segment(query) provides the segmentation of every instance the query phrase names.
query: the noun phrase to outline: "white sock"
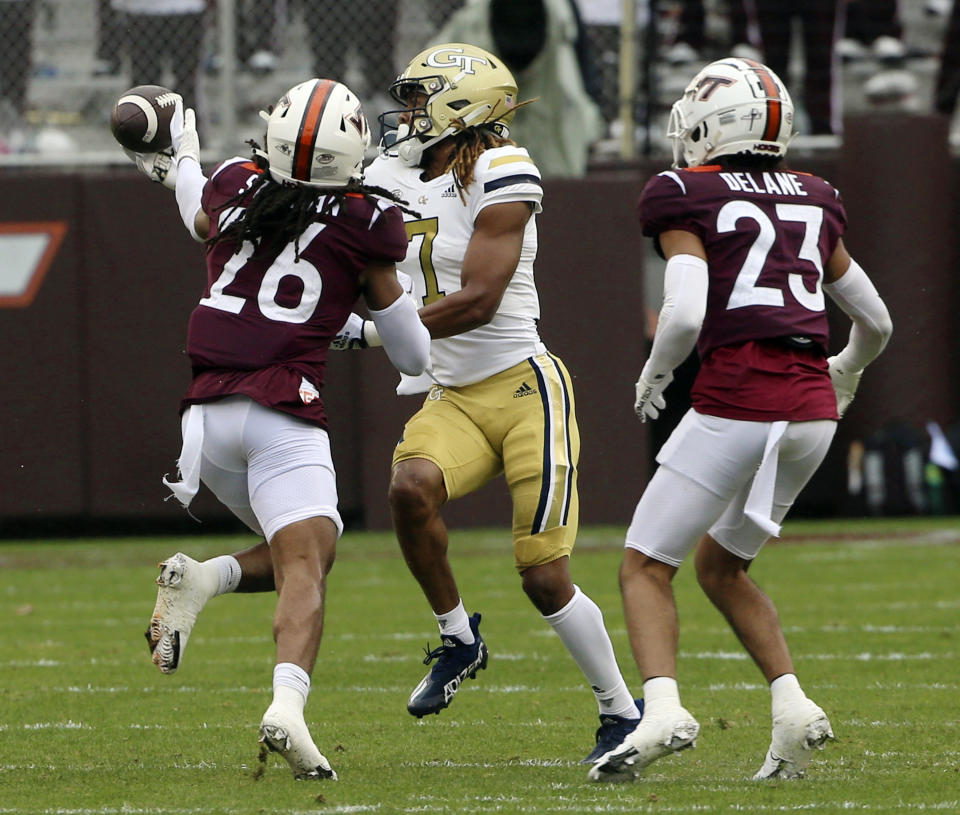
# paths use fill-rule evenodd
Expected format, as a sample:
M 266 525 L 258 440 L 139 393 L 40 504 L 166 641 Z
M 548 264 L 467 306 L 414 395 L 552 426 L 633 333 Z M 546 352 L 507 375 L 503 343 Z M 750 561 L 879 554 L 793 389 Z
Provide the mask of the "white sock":
M 475 638 L 469 623 L 469 619 L 461 599 L 457 606 L 449 612 L 442 614 L 434 614 L 442 636 L 451 636 L 468 645 L 474 643 Z
M 645 681 L 643 685 L 645 711 L 645 717 L 659 708 L 666 707 L 672 707 L 680 705 L 678 683 L 674 677 L 658 676 Z
M 219 586 L 216 592 L 215 596 L 236 591 L 238 585 L 241 577 L 242 571 L 239 563 L 235 557 L 231 555 L 225 555 L 212 558 L 204 562 L 205 566 L 209 565 L 217 569 L 219 581 Z
M 285 706 L 292 706 L 298 711 L 302 713 L 310 690 L 310 677 L 301 667 L 293 663 L 279 663 L 275 665 L 273 676 L 273 703 Z
M 771 699 L 771 709 L 774 714 L 793 703 L 807 699 L 795 674 L 783 674 L 770 683 Z
M 602 612 L 596 604 L 575 585 L 574 596 L 560 611 L 544 617 L 558 635 L 592 687 L 598 703 L 599 711 L 602 715 L 615 715 L 638 719 L 640 714 L 617 665 L 613 647 L 604 625 Z

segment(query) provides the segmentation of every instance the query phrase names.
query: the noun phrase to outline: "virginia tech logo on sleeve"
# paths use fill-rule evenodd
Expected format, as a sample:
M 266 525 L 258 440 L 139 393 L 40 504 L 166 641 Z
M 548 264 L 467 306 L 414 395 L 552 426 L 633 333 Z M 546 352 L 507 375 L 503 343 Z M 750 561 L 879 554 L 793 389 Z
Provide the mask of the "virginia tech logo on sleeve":
M 42 222 L 0 223 L 0 308 L 24 308 L 32 303 L 55 256 L 67 231 L 66 221 Z

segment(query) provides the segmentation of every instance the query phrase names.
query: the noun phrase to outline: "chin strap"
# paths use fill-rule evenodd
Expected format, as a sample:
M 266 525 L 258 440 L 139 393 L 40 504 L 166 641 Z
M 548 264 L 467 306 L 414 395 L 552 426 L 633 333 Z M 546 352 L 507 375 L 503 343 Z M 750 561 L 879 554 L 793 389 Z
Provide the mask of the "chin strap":
M 397 129 L 397 139 L 394 143 L 396 154 L 408 167 L 419 167 L 424 152 L 428 149 L 441 141 L 458 132 L 462 128 L 457 128 L 451 125 L 438 135 L 425 141 L 420 141 L 420 137 L 411 135 L 409 124 L 400 124 Z M 487 105 L 478 108 L 462 119 L 463 128 L 480 126 L 484 121 L 473 123 L 480 115 L 487 116 L 494 108 Z M 508 127 L 502 121 L 490 124 L 499 124 L 502 128 L 500 135 L 506 139 L 510 133 Z M 391 155 L 388 148 L 385 155 Z

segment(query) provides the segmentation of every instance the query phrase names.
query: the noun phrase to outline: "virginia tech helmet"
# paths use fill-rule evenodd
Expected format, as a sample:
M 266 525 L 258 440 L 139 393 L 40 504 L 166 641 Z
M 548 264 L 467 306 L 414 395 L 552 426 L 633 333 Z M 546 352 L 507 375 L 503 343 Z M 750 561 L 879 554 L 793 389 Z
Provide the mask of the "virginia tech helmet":
M 674 164 L 679 166 L 681 157 L 687 166 L 698 166 L 718 157 L 743 153 L 777 158 L 785 156 L 793 131 L 794 107 L 788 91 L 778 76 L 765 65 L 749 59 L 727 58 L 710 63 L 695 76 L 671 110 L 666 136 L 672 141 Z
M 382 131 L 381 148 L 392 155 L 398 155 L 408 166 L 418 166 L 424 150 L 463 128 L 487 126 L 505 138 L 517 104 L 517 84 L 511 72 L 499 58 L 481 48 L 463 43 L 447 43 L 430 47 L 415 56 L 389 89 L 391 96 L 405 107 L 402 111 L 389 111 L 380 117 Z M 392 141 L 387 133 L 396 133 Z
M 361 179 L 364 154 L 370 143 L 370 131 L 358 98 L 343 84 L 332 80 L 314 78 L 296 85 L 284 94 L 270 113 L 262 111 L 260 115 L 267 120 L 266 151 L 256 151 L 268 160 L 270 176 L 278 182 L 312 187 L 344 187 L 353 179 Z

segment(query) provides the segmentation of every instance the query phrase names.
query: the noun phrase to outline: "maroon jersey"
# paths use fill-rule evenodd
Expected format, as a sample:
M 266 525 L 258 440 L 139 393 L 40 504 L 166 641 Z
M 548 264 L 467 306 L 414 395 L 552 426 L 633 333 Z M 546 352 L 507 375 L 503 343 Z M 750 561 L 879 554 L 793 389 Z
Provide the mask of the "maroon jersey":
M 644 235 L 655 237 L 667 230 L 685 230 L 697 235 L 706 250 L 709 278 L 707 310 L 697 345 L 702 365 L 692 392 L 694 408 L 703 413 L 744 420 L 807 420 L 836 417 L 836 400 L 828 375 L 825 354 L 829 337 L 822 282 L 823 269 L 844 231 L 847 219 L 838 192 L 822 178 L 790 171 L 736 171 L 711 166 L 664 172 L 649 180 L 640 197 L 639 210 Z M 798 348 L 795 337 L 808 346 Z
M 214 400 L 240 393 L 267 407 L 289 413 L 324 428 L 327 420 L 321 395 L 329 343 L 344 324 L 360 292 L 359 278 L 369 261 L 397 262 L 405 257 L 408 241 L 400 212 L 395 206 L 379 208 L 363 196 L 349 193 L 343 205 L 311 222 L 299 237 L 299 260 L 295 260 L 295 245 L 275 246 L 264 240 L 256 251 L 248 241 L 239 249 L 234 241 L 218 242 L 207 255 L 207 284 L 203 298 L 190 317 L 187 347 L 195 375 L 181 406 Z M 233 206 L 225 208 L 221 205 L 249 187 L 260 171 L 253 163 L 236 157 L 220 165 L 205 185 L 202 197 L 203 210 L 211 219 L 211 237 L 237 213 Z

